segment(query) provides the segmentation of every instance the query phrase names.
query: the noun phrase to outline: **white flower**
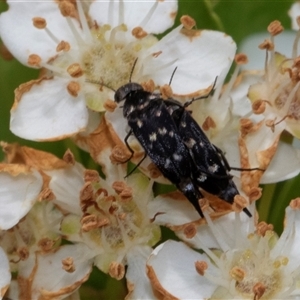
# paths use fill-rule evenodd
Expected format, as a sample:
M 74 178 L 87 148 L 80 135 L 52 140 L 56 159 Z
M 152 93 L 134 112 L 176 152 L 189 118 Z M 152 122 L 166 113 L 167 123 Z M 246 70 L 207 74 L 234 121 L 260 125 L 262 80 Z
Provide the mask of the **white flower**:
M 151 248 L 160 238 L 160 228 L 152 222 L 148 214 L 148 203 L 153 200 L 152 189 L 152 183 L 143 174 L 133 174 L 124 180 L 124 171 L 121 165 L 105 180 L 101 179 L 96 171 L 86 170 L 76 162 L 74 166 L 45 172 L 51 177 L 49 187 L 55 196 L 54 203 L 63 211 L 65 215 L 61 223 L 61 233 L 68 240 L 76 244 L 85 244 L 88 248 L 86 256 L 93 259 L 95 266 L 117 279 L 123 278 L 125 274 L 125 266 L 128 265 L 128 273 L 126 273 L 131 297 L 134 298 L 136 291 L 144 291 L 148 298 L 152 298 L 151 289 L 143 289 L 149 284 L 145 271 L 146 260 L 151 252 Z
M 1 201 L 0 220 L 0 225 L 1 229 L 9 229 L 18 223 L 28 212 L 32 207 L 37 199 L 42 187 L 43 182 L 40 174 L 35 170 L 31 170 L 27 167 L 23 165 L 11 164 L 0 164 L 0 197 Z
M 262 222 L 255 226 L 257 231 L 253 232 L 254 226 L 251 219 L 241 222 L 238 213 L 233 220 L 233 232 L 222 222 L 212 223 L 209 218 L 207 220 L 215 238 L 207 241 L 206 236 L 195 236 L 192 243 L 204 251 L 204 255 L 194 251 L 187 246 L 179 242 L 169 241 L 161 245 L 154 250 L 147 264 L 149 277 L 153 287 L 163 295 L 183 299 L 296 299 L 300 296 L 299 284 L 300 276 L 299 249 L 300 220 L 299 207 L 300 199 L 294 199 L 286 210 L 286 219 L 285 228 L 279 239 L 270 226 Z M 212 246 L 215 250 L 207 248 Z
M 54 1 L 40 2 L 39 5 L 25 1 L 17 2 L 9 1 L 9 10 L 0 16 L 0 34 L 3 41 L 14 56 L 24 64 L 37 68 L 43 68 L 47 70 L 41 78 L 22 85 L 16 90 L 15 102 L 11 112 L 11 130 L 19 136 L 33 140 L 43 140 L 60 139 L 80 132 L 93 130 L 99 121 L 99 115 L 91 111 L 102 111 L 111 103 L 106 101 L 113 98 L 111 89 L 115 89 L 129 81 L 134 61 L 139 58 L 131 80 L 140 82 L 153 79 L 157 85 L 167 84 L 176 65 L 178 70 L 173 83 L 175 93 L 181 95 L 197 93 L 211 84 L 218 73 L 216 69 L 229 67 L 235 51 L 235 45 L 231 38 L 219 32 L 197 31 L 180 26 L 172 31 L 160 41 L 150 33 L 159 34 L 173 25 L 177 10 L 177 1 L 151 1 L 143 2 L 121 1 L 95 1 L 90 3 L 77 1 L 76 5 L 68 1 Z M 220 49 L 212 53 L 211 49 Z M 15 25 L 16 18 L 19 25 Z
M 4 295 L 10 284 L 11 279 L 11 275 L 9 266 L 9 262 L 7 257 L 6 254 L 0 246 L 0 270 L 1 274 L 0 283 L 0 290 L 1 290 L 0 294 L 0 298 L 2 299 Z
M 18 281 L 13 283 L 9 291 L 7 296 L 17 300 L 16 295 L 24 295 L 24 299 L 59 299 L 68 299 L 67 297 L 73 294 L 75 298 L 70 297 L 70 299 L 81 299 L 73 293 L 87 280 L 92 269 L 91 261 L 87 261 L 85 254 L 87 250 L 86 246 L 82 244 L 80 245 L 64 245 L 54 251 L 56 252 L 48 253 L 37 252 L 31 255 L 26 261 L 20 264 L 18 276 Z
M 258 167 L 267 171 L 264 174 L 260 171 L 248 173 L 244 172 L 242 174 L 243 189 L 251 193 L 251 188 L 259 183 L 272 183 L 288 179 L 297 175 L 300 170 L 300 151 L 294 147 L 280 141 L 280 136 L 286 130 L 296 138 L 299 138 L 299 103 L 298 98 L 299 88 L 297 46 L 299 38 L 299 34 L 293 34 L 293 41 L 290 39 L 284 44 L 286 53 L 290 52 L 290 58 L 278 53 L 277 45 L 282 39 L 277 40 L 282 34 L 283 28 L 279 21 L 273 21 L 268 27 L 269 37 L 259 45 L 260 51 L 265 50 L 266 57 L 264 66 L 264 71 L 256 71 L 256 83 L 252 84 L 249 89 L 248 98 L 251 100 L 253 113 L 249 115 L 241 121 L 241 135 L 239 142 L 243 168 L 249 168 Z M 248 39 L 247 45 L 257 42 L 257 37 L 254 36 Z M 251 49 L 243 48 L 243 51 L 252 53 Z

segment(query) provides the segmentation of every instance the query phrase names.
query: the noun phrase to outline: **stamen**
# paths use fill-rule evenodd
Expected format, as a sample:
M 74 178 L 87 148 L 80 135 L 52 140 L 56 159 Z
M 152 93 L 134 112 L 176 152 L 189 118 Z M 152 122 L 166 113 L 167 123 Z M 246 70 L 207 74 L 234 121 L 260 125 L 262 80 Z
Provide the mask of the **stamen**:
M 36 28 L 40 29 L 44 29 L 47 35 L 53 40 L 55 44 L 59 43 L 59 39 L 51 32 L 47 26 L 47 23 L 45 19 L 40 17 L 35 17 L 31 20 L 33 20 L 33 24 Z
M 110 44 L 115 44 L 116 42 L 116 36 L 117 32 L 126 32 L 128 30 L 126 25 L 124 24 L 122 24 L 118 26 L 113 28 L 111 31 L 109 41 Z
M 229 82 L 228 83 L 225 87 L 225 89 L 222 94 L 219 100 L 220 101 L 224 101 L 228 98 L 230 93 L 232 90 L 233 86 L 240 71 L 240 64 L 237 64 L 237 65 L 231 77 Z M 218 97 L 220 95 L 216 95 L 217 98 Z M 215 98 L 215 93 L 214 96 L 213 98 Z
M 159 3 L 159 1 L 155 1 L 154 4 L 149 11 L 145 17 L 141 22 L 139 25 L 140 27 L 144 28 L 148 22 L 152 17 L 153 16 L 156 9 Z
M 209 227 L 223 252 L 229 251 L 231 249 L 225 241 L 223 237 L 224 237 L 224 235 L 220 233 L 217 229 L 217 228 L 213 223 L 207 211 L 204 210 L 203 213 L 207 222 Z
M 81 1 L 77 0 L 76 1 L 77 7 L 80 23 L 82 27 L 82 30 L 86 39 L 87 44 L 88 43 L 92 41 L 92 37 L 90 29 L 86 18 L 84 13 Z
M 299 88 L 300 84 L 300 83 L 299 81 L 291 91 L 289 94 L 289 95 L 282 109 L 284 115 L 288 115 L 290 107 L 291 104 Z
M 298 54 L 298 45 L 300 37 L 300 30 L 298 30 L 296 34 L 296 36 L 293 44 L 292 53 L 292 58 L 296 58 Z
M 72 20 L 71 18 L 67 16 L 66 19 L 67 22 L 70 28 L 70 29 L 76 40 L 78 45 L 82 45 L 84 44 L 84 40 L 83 39 L 77 30 L 73 22 L 73 18 Z
M 119 24 L 124 24 L 125 22 L 124 16 L 125 12 L 124 7 L 124 2 L 125 1 L 121 0 L 119 2 L 119 16 L 118 14 L 119 20 Z

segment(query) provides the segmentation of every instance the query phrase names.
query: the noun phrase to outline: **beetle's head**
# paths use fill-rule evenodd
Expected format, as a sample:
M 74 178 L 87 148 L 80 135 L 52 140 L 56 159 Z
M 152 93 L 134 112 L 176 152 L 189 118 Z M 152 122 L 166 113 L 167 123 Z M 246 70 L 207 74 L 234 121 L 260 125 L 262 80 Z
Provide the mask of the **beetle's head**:
M 140 84 L 136 83 L 128 83 L 118 88 L 118 89 L 115 93 L 115 94 L 114 98 L 117 103 L 119 103 L 125 99 L 129 93 L 140 90 L 143 90 L 143 88 Z

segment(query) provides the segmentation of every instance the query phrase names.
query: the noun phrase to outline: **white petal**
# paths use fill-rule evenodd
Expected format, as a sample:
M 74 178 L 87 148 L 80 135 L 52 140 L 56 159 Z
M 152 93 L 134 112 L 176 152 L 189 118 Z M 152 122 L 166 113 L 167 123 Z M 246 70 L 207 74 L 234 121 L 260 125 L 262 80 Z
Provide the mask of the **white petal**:
M 11 275 L 8 258 L 2 248 L 0 246 L 0 274 L 1 272 L 0 281 L 0 297 L 2 300 L 2 296 L 3 298 L 5 292 L 9 286 L 11 279 Z
M 96 1 L 91 4 L 89 13 L 90 13 L 92 19 L 96 21 L 99 25 L 110 24 L 113 28 L 123 23 L 128 26 L 130 31 L 134 28 L 140 26 L 148 33 L 158 34 L 163 32 L 174 24 L 174 20 L 177 12 L 177 1 L 173 0 L 169 1 L 159 1 L 155 0 L 143 1 L 138 0 L 130 1 Z
M 262 50 L 257 47 L 266 39 L 270 39 L 270 35 L 267 31 L 251 35 L 242 40 L 241 45 L 239 48 L 239 51 L 246 54 L 249 62 L 245 65 L 242 66 L 243 69 L 248 70 L 263 70 L 265 66 L 266 53 Z M 276 51 L 288 57 L 291 57 L 292 53 L 293 44 L 296 36 L 294 32 L 290 30 L 286 30 L 275 37 L 275 47 Z M 300 40 L 298 44 L 298 50 L 300 45 Z
M 263 184 L 267 184 L 274 183 L 292 178 L 300 173 L 300 150 L 295 148 L 288 144 L 280 142 L 274 157 L 271 162 L 264 174 L 260 182 Z
M 66 211 L 77 215 L 81 215 L 81 211 L 79 205 L 80 191 L 84 184 L 84 168 L 80 164 L 76 163 L 75 165 L 69 168 L 55 170 L 53 171 L 48 171 L 45 173 L 51 177 L 49 185 L 50 188 L 56 197 L 56 199 L 52 201 L 61 208 Z
M 84 129 L 87 125 L 89 115 L 82 95 L 75 97 L 71 96 L 66 89 L 68 81 L 61 78 L 55 78 L 51 80 L 45 80 L 38 84 L 33 84 L 29 91 L 23 94 L 20 101 L 15 103 L 11 110 L 10 128 L 13 133 L 23 138 L 31 140 L 46 140 L 61 139 L 74 134 Z
M 54 1 L 33 1 L 21 0 L 19 1 L 8 1 L 9 9 L 7 12 L 1 14 L 0 19 L 0 31 L 1 39 L 15 57 L 24 64 L 27 64 L 28 56 L 31 54 L 37 54 L 41 57 L 43 62 L 47 62 L 52 57 L 56 55 L 56 50 L 57 42 L 55 42 L 46 34 L 45 30 L 35 28 L 32 22 L 32 18 L 39 17 L 46 19 L 47 23 L 47 27 L 57 38 L 59 42 L 62 40 L 69 42 L 73 46 L 76 42 L 66 21 L 66 18 L 62 16 L 58 8 L 58 4 Z M 77 28 L 79 28 L 79 24 L 74 23 Z
M 187 223 L 198 220 L 200 217 L 198 213 L 192 205 L 188 201 L 179 191 L 175 193 L 171 193 L 157 196 L 154 201 L 151 201 L 148 206 L 149 214 L 150 219 L 155 217 L 155 223 L 169 226 L 186 224 Z
M 11 228 L 18 223 L 20 219 L 24 217 L 33 206 L 37 197 L 41 190 L 43 182 L 41 175 L 36 171 L 32 172 L 32 174 L 19 173 L 18 175 L 13 175 L 8 172 L 2 172 L 1 170 L 0 175 L 0 227 L 2 230 Z
M 300 3 L 298 2 L 294 2 L 296 3 L 293 3 L 288 13 L 291 18 L 292 24 L 292 29 L 297 30 L 299 30 L 299 26 L 297 22 L 297 17 L 300 16 Z
M 237 86 L 237 87 L 233 88 L 229 96 L 232 100 L 233 105 L 232 109 L 232 113 L 237 116 L 244 117 L 251 113 L 252 113 L 252 107 L 250 99 L 247 96 L 249 87 L 253 84 L 254 84 L 262 80 L 261 75 L 260 77 L 258 73 L 243 72 L 241 76 L 241 80 Z
M 128 267 L 126 274 L 127 284 L 130 288 L 129 295 L 127 295 L 126 299 L 155 299 L 149 280 L 146 274 L 146 262 L 151 253 L 152 248 L 148 247 L 137 246 L 129 251 L 127 255 L 127 259 Z
M 26 278 L 33 280 L 32 287 L 32 299 L 38 299 L 43 298 L 42 295 L 47 296 L 51 299 L 51 296 L 56 299 L 62 299 L 74 292 L 83 282 L 87 280 L 92 268 L 92 261 L 86 256 L 89 249 L 83 244 L 78 244 L 74 245 L 64 245 L 59 250 L 54 253 L 44 255 L 42 254 L 37 254 L 37 258 L 36 262 L 37 270 L 30 272 L 30 276 L 34 275 L 33 278 Z M 62 267 L 62 261 L 68 258 L 73 259 L 73 264 L 75 268 L 74 272 L 67 272 Z M 19 274 L 20 278 L 24 276 L 24 270 L 20 269 Z M 26 274 L 30 267 L 31 267 L 33 271 L 35 266 L 32 265 L 27 267 Z
M 200 249 L 204 246 L 210 248 L 222 249 L 222 244 L 224 248 L 231 249 L 240 247 L 240 243 L 245 240 L 245 236 L 254 231 L 254 215 L 253 209 L 249 208 L 253 216 L 253 217 L 249 218 L 245 213 L 241 212 L 239 215 L 241 221 L 237 221 L 235 213 L 233 212 L 219 218 L 213 221 L 213 225 L 215 230 L 215 234 L 214 235 L 209 225 L 205 224 L 197 227 L 197 234 L 192 238 L 187 238 L 182 231 L 176 233 L 181 239 L 187 242 L 195 247 L 195 248 Z
M 228 36 L 221 32 L 205 30 L 202 30 L 198 36 L 189 37 L 179 32 L 183 27 L 179 26 L 148 50 L 147 57 L 143 66 L 143 73 L 148 77 L 153 79 L 157 85 L 161 85 L 168 84 L 175 67 L 177 68 L 171 84 L 174 93 L 181 95 L 189 94 L 208 87 L 213 84 L 217 76 L 219 77 L 219 82 L 222 82 L 230 67 L 234 57 L 236 49 L 236 45 L 230 36 Z M 152 53 L 158 53 L 161 52 L 157 57 Z
M 155 250 L 149 259 L 147 265 L 153 268 L 159 282 L 165 290 L 174 296 L 180 299 L 200 299 L 209 298 L 212 294 L 216 287 L 217 286 L 210 282 L 204 277 L 200 276 L 196 271 L 195 266 L 195 261 L 206 261 L 209 266 L 208 268 L 210 272 L 215 270 L 215 266 L 211 265 L 207 257 L 192 250 L 189 247 L 182 243 L 173 241 L 168 241 L 158 247 L 160 248 Z

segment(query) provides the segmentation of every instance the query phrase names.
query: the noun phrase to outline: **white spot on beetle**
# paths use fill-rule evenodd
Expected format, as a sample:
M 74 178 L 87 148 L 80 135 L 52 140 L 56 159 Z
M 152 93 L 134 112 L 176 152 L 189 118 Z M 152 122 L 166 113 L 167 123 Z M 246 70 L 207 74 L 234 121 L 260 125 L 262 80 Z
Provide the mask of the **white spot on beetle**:
M 165 135 L 167 132 L 167 130 L 164 126 L 163 128 L 159 128 L 158 131 L 159 134 L 161 135 Z
M 157 138 L 157 134 L 154 132 L 149 135 L 149 140 L 152 141 L 156 141 Z
M 143 125 L 143 122 L 139 119 L 138 118 L 137 123 L 137 124 L 140 129 Z
M 179 161 L 182 159 L 182 156 L 176 153 L 175 153 L 171 156 L 173 156 L 174 160 Z

